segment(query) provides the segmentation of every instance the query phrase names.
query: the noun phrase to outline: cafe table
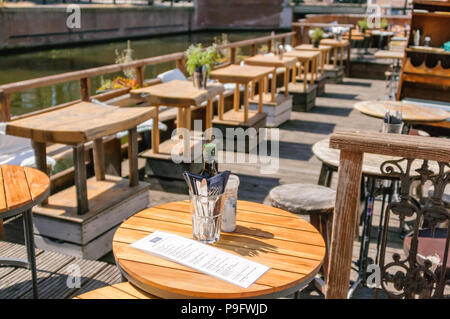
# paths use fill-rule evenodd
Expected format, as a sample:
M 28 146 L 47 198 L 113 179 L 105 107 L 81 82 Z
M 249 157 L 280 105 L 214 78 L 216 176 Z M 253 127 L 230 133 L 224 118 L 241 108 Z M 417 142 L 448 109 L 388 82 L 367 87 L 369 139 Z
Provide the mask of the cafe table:
M 327 45 L 332 47 L 333 49 L 333 65 L 336 69 L 337 65 L 338 55 L 338 49 L 339 51 L 340 60 L 338 65 L 343 66 L 343 60 L 345 48 L 350 45 L 349 41 L 347 40 L 326 39 L 322 39 L 320 42 L 320 45 Z
M 303 78 L 304 92 L 308 91 L 307 90 L 308 76 L 309 74 L 310 85 L 313 85 L 316 78 L 319 63 L 318 59 L 319 59 L 321 55 L 320 51 L 301 51 L 297 50 L 293 51 L 285 52 L 284 56 L 288 57 L 292 57 L 296 58 L 301 65 L 301 72 L 303 72 Z M 293 82 L 296 83 L 296 77 L 297 76 L 293 77 Z M 299 75 L 300 77 L 300 70 Z
M 76 192 L 76 210 L 79 216 L 89 211 L 87 179 L 86 178 L 85 143 L 93 141 L 95 178 L 98 182 L 106 180 L 103 138 L 121 131 L 128 130 L 128 148 L 130 172 L 129 187 L 138 186 L 137 147 L 137 125 L 155 116 L 155 109 L 150 107 L 130 107 L 124 108 L 88 102 L 81 102 L 67 107 L 12 121 L 7 124 L 6 133 L 12 135 L 31 139 L 35 154 L 37 168 L 46 173 L 47 169 L 46 158 L 46 143 L 58 143 L 73 146 L 74 176 Z M 93 184 L 89 188 L 95 189 Z M 71 199 L 63 199 L 66 201 Z
M 146 101 L 156 108 L 155 123 L 159 121 L 159 106 L 175 107 L 178 108 L 177 121 L 177 128 L 191 130 L 191 107 L 201 107 L 206 101 L 206 110 L 205 125 L 206 129 L 212 127 L 213 105 L 213 99 L 219 95 L 219 108 L 223 108 L 224 98 L 224 88 L 222 84 L 218 83 L 209 83 L 205 89 L 196 88 L 192 81 L 175 80 L 138 89 L 130 91 L 130 97 L 139 100 Z M 170 139 L 160 144 L 160 137 L 158 125 L 154 125 L 152 132 L 152 149 L 145 155 L 158 157 L 163 156 L 170 158 L 175 141 Z M 194 141 L 185 139 L 185 145 L 180 154 L 185 153 L 189 147 L 193 147 Z
M 313 46 L 315 45 L 309 44 L 302 44 L 295 47 L 295 50 L 302 51 L 320 51 L 321 55 L 321 60 L 320 65 L 321 75 L 324 75 L 325 69 L 325 64 L 329 64 L 330 58 L 330 54 L 332 47 L 328 45 L 319 45 L 317 48 Z
M 450 117 L 450 113 L 441 109 L 423 106 L 416 104 L 410 104 L 398 101 L 362 101 L 354 104 L 354 108 L 358 110 L 362 113 L 369 116 L 382 119 L 384 118 L 387 111 L 390 111 L 390 114 L 395 115 L 396 111 L 401 111 L 403 122 L 409 124 L 425 122 L 439 122 L 444 121 Z
M 269 74 L 273 74 L 272 81 L 273 92 L 275 92 L 276 88 L 276 69 L 272 67 L 250 66 L 231 65 L 214 70 L 210 74 L 211 79 L 224 83 L 234 83 L 235 85 L 234 100 L 233 109 L 226 112 L 224 112 L 223 102 L 219 105 L 218 116 L 213 119 L 213 124 L 222 124 L 236 126 L 251 126 L 265 118 L 267 115 L 262 112 L 263 102 L 262 96 L 259 97 L 258 102 L 258 111 L 249 111 L 249 86 L 252 85 L 251 95 L 254 95 L 254 85 L 257 80 L 259 84 L 260 90 L 264 90 L 264 82 L 268 77 Z M 239 85 L 244 84 L 243 107 L 241 111 L 240 90 Z M 273 101 L 275 98 L 274 93 L 273 93 L 272 97 Z
M 33 215 L 31 210 L 33 206 L 37 205 L 47 197 L 50 191 L 50 181 L 48 176 L 42 172 L 36 169 L 28 167 L 22 167 L 14 165 L 0 165 L 0 218 L 3 219 L 12 217 L 20 214 L 23 216 L 24 236 L 25 244 L 27 251 L 27 260 L 12 258 L 4 258 L 0 257 L 0 266 L 10 266 L 27 268 L 31 270 L 31 279 L 33 294 L 33 298 L 38 298 L 38 292 L 36 266 L 34 238 L 33 223 Z
M 284 86 L 284 95 L 288 96 L 289 73 L 292 72 L 292 82 L 295 83 L 296 81 L 296 67 L 297 59 L 293 57 L 290 57 L 285 54 L 283 56 L 277 55 L 267 55 L 260 54 L 247 58 L 243 61 L 248 65 L 257 66 L 261 66 L 279 68 L 283 68 L 285 69 L 283 82 Z M 270 102 L 274 102 L 275 98 L 276 84 L 276 70 L 272 75 L 272 82 Z M 266 87 L 264 98 L 267 92 L 267 85 Z
M 311 224 L 299 217 L 283 210 L 261 204 L 245 201 L 237 201 L 237 227 L 234 233 L 221 232 L 220 240 L 212 246 L 225 251 L 268 266 L 270 269 L 246 289 L 221 280 L 168 260 L 160 258 L 133 248 L 129 245 L 156 231 L 164 231 L 192 239 L 192 223 L 189 200 L 169 203 L 146 209 L 136 214 L 121 224 L 114 235 L 113 244 L 113 252 L 117 265 L 126 279 L 135 286 L 151 295 L 162 298 L 273 298 L 285 296 L 296 292 L 314 279 L 323 262 L 326 248 L 323 237 Z

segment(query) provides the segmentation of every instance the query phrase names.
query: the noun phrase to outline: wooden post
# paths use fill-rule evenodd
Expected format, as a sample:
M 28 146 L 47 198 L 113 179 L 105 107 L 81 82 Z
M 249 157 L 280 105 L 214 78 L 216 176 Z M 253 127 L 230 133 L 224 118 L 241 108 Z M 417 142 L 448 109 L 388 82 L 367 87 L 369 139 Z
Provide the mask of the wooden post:
M 350 77 L 351 67 L 350 68 L 351 56 L 351 50 L 352 32 L 353 28 L 350 28 L 349 33 L 349 40 L 348 38 L 349 44 L 347 48 L 347 59 L 346 72 L 346 76 L 349 77 Z
M 236 84 L 234 95 L 234 111 L 238 112 L 237 111 L 240 109 L 240 85 L 241 84 L 237 83 Z
M 32 140 L 32 146 L 34 150 L 35 156 L 35 158 L 36 168 L 41 171 L 48 175 L 49 175 L 47 164 L 46 149 L 46 143 L 39 142 Z M 48 203 L 48 201 L 46 198 L 45 200 L 41 202 L 41 205 L 44 205 Z
M 81 143 L 73 147 L 74 170 L 74 177 L 76 190 L 77 200 L 77 211 L 79 215 L 86 213 L 89 209 L 88 205 L 87 186 L 86 174 L 85 151 L 84 144 Z
M 128 131 L 128 150 L 129 172 L 129 183 L 130 187 L 133 187 L 139 185 L 138 165 L 137 152 L 138 154 L 137 132 L 137 128 L 135 127 L 129 130 Z
M 236 62 L 236 48 L 234 47 L 233 46 L 230 50 L 230 62 L 231 64 L 235 64 Z
M 139 87 L 142 88 L 144 85 L 144 67 L 142 66 L 137 66 L 135 70 L 136 76 L 136 80 Z
M 244 85 L 244 97 L 243 95 L 244 103 L 244 123 L 246 123 L 248 122 L 248 118 L 249 100 L 248 83 L 247 81 Z
M 283 37 L 281 40 L 281 45 L 285 46 L 286 42 L 286 38 Z
M 330 248 L 326 294 L 327 299 L 346 299 L 349 286 L 350 274 L 353 248 L 354 230 L 357 220 L 357 210 L 359 206 L 359 198 L 363 158 L 363 153 L 344 150 L 341 150 L 340 156 L 339 173 L 333 222 L 331 243 Z
M 268 50 L 268 52 L 269 54 L 272 50 L 272 40 L 268 40 L 267 44 Z
M 80 81 L 80 97 L 82 101 L 89 101 L 90 99 L 90 79 L 88 78 L 81 78 Z
M 185 58 L 183 55 L 183 57 L 177 60 L 176 61 L 176 68 L 177 68 L 184 74 L 186 73 L 185 64 Z
M 224 110 L 225 100 L 223 92 L 220 96 L 218 107 L 218 114 L 219 120 L 223 120 L 223 116 Z
M 255 56 L 256 54 L 256 50 L 257 52 L 256 48 L 256 44 L 252 44 L 251 46 L 251 50 L 250 54 L 251 56 Z
M 276 86 L 276 77 L 277 79 L 276 69 L 275 69 L 272 74 L 271 85 L 271 102 L 275 102 Z
M 263 103 L 264 89 L 264 79 L 262 78 L 260 79 L 259 80 L 259 92 L 258 108 L 258 112 L 259 114 L 262 113 L 263 107 Z
M 296 33 L 291 36 L 291 45 L 294 49 L 296 45 L 297 47 L 297 32 L 298 31 L 294 30 Z
M 158 154 L 159 152 L 159 125 L 158 127 L 159 119 L 159 106 L 154 106 L 156 107 L 156 111 L 155 116 L 153 120 L 153 128 L 151 133 L 152 141 L 152 150 L 154 154 Z
M 0 108 L 1 106 L 0 113 L 0 122 L 6 122 L 10 120 L 10 101 L 9 94 L 7 94 L 2 90 L 0 90 Z
M 211 99 L 210 98 L 207 102 L 206 110 L 206 114 L 205 129 L 208 129 L 212 127 L 213 106 L 213 100 Z M 219 104 L 221 103 L 219 100 Z
M 98 138 L 93 141 L 93 145 L 94 165 L 94 169 L 96 178 L 98 181 L 103 180 L 105 180 L 105 162 L 104 149 L 103 140 L 102 138 Z

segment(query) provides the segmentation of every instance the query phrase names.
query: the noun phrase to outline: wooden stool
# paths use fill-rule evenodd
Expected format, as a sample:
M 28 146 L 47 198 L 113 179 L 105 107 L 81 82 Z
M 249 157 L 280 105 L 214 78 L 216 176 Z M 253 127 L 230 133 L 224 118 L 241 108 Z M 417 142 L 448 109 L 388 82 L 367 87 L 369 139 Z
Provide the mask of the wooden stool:
M 272 206 L 297 214 L 304 215 L 308 215 L 310 219 L 310 223 L 319 230 L 325 240 L 327 251 L 324 261 L 323 270 L 324 277 L 326 278 L 328 269 L 328 259 L 329 243 L 331 236 L 332 217 L 335 205 L 336 192 L 330 188 L 324 186 L 312 184 L 287 184 L 278 186 L 272 189 L 269 194 L 269 199 Z

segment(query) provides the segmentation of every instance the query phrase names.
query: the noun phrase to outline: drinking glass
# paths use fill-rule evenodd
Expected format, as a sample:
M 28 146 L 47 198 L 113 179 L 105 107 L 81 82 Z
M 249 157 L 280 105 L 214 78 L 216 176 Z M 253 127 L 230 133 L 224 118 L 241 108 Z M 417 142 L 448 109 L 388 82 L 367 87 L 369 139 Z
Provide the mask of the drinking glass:
M 203 243 L 210 244 L 217 242 L 220 238 L 221 225 L 223 209 L 223 194 L 206 196 L 190 194 L 192 222 L 192 230 L 193 238 Z
M 402 133 L 403 123 L 397 124 L 387 123 L 383 122 L 382 131 L 382 133 L 391 133 L 400 134 Z

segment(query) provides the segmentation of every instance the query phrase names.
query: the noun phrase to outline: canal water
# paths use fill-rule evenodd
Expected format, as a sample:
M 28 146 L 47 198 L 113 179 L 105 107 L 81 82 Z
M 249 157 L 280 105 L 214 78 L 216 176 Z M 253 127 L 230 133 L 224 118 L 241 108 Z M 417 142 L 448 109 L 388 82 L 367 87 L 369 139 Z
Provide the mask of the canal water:
M 115 63 L 116 57 L 116 50 L 123 51 L 127 46 L 127 41 L 84 46 L 8 55 L 0 57 L 0 85 L 45 76 L 106 65 Z M 74 81 L 25 91 L 11 95 L 11 115 L 18 115 L 78 99 L 80 95 L 78 81 Z M 183 35 L 177 35 L 135 40 L 130 41 L 131 49 L 133 49 L 133 59 L 138 59 L 162 55 L 170 53 L 184 51 L 191 43 L 201 43 L 206 46 L 214 42 L 214 37 L 220 37 L 222 33 L 203 32 Z M 173 68 L 176 65 L 172 62 L 145 67 L 145 78 L 154 78 L 160 73 Z M 233 42 L 268 35 L 270 32 L 240 32 L 236 33 L 228 33 L 228 41 Z M 102 77 L 91 78 L 91 85 L 92 95 L 101 85 Z M 120 73 L 111 73 L 103 76 L 103 80 L 113 79 L 117 76 L 124 76 Z

